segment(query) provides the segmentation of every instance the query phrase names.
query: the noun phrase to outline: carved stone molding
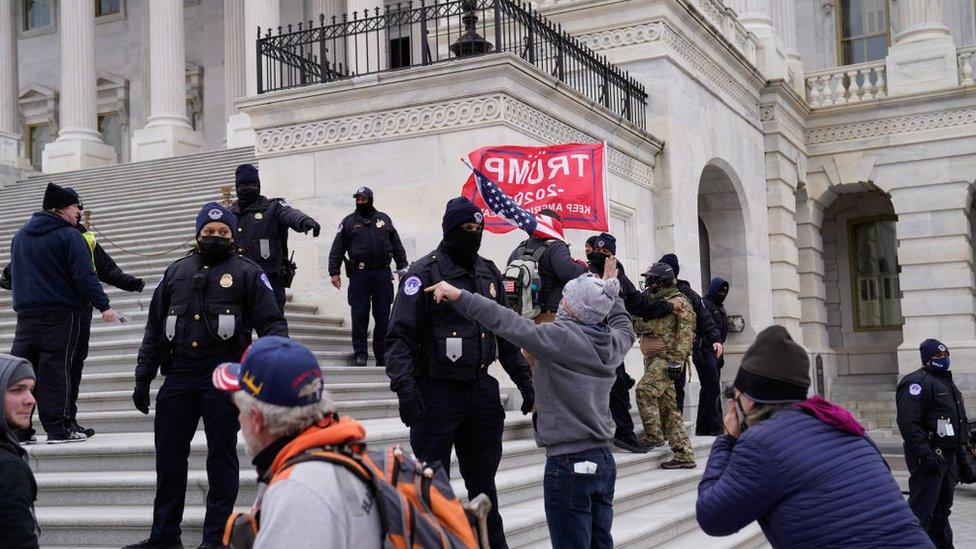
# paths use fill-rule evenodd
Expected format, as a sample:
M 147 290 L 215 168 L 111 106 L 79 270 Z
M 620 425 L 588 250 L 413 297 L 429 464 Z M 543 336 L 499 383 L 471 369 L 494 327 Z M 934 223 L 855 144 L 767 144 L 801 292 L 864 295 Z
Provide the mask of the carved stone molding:
M 604 31 L 580 36 L 579 39 L 592 49 L 598 51 L 647 43 L 661 42 L 668 47 L 674 55 L 686 62 L 688 66 L 702 81 L 710 84 L 736 108 L 740 109 L 740 113 L 753 124 L 759 124 L 759 94 L 738 83 L 724 68 L 704 54 L 701 50 L 665 22 L 659 20 L 648 23 Z
M 770 133 L 776 131 L 780 131 L 801 144 L 805 142 L 805 135 L 802 121 L 791 112 L 778 105 L 766 105 L 761 107 L 760 112 L 760 120 L 763 124 L 763 129 L 765 133 Z
M 976 125 L 976 106 L 948 111 L 919 114 L 858 123 L 842 124 L 809 130 L 806 134 L 806 144 L 811 145 L 858 139 L 911 133 L 924 130 L 939 129 L 971 125 Z
M 355 143 L 394 139 L 443 132 L 489 124 L 505 124 L 548 143 L 595 143 L 601 141 L 514 98 L 500 94 L 405 108 L 262 130 L 258 130 L 255 149 L 259 156 L 278 155 L 317 149 L 326 149 Z M 608 146 L 607 166 L 611 171 L 642 186 L 651 187 L 653 183 L 653 166 Z

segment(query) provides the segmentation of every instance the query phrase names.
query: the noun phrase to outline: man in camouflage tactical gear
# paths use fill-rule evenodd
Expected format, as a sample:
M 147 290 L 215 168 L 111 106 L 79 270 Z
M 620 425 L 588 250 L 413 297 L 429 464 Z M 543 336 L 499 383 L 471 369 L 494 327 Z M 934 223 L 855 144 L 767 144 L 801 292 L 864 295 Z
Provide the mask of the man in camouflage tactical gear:
M 676 287 L 673 268 L 663 263 L 654 263 L 644 275 L 646 283 L 645 291 L 651 298 L 676 301 L 683 305 L 682 311 L 655 319 L 634 318 L 635 333 L 640 336 L 640 346 L 644 359 L 645 374 L 636 386 L 637 405 L 644 427 L 645 444 L 652 447 L 661 445 L 666 437 L 674 454 L 673 459 L 662 464 L 662 468 L 669 469 L 696 468 L 695 459 L 689 438 L 684 430 L 682 417 L 677 408 L 674 380 L 682 374 L 682 367 L 692 350 L 696 320 L 691 304 Z

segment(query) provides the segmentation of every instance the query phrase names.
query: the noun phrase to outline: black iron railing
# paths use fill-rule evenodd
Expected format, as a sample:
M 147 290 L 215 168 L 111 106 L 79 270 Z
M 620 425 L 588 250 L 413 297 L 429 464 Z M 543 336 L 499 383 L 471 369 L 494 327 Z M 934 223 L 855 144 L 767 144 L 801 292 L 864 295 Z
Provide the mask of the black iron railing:
M 643 128 L 647 94 L 640 83 L 539 14 L 528 5 L 516 0 L 420 0 L 419 5 L 410 2 L 327 19 L 320 15 L 318 22 L 311 21 L 265 30 L 258 29 L 257 50 L 257 91 L 261 93 L 345 79 L 350 77 L 437 63 L 468 56 L 510 52 L 563 82 L 596 103 Z

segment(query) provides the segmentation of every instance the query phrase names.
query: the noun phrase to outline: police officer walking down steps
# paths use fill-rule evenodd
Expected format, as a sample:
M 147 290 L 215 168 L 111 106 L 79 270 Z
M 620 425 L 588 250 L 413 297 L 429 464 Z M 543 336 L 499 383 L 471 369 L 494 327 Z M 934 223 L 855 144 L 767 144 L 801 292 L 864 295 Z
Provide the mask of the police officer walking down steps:
M 360 187 L 353 196 L 356 202 L 355 212 L 346 216 L 340 224 L 329 255 L 329 274 L 336 289 L 341 289 L 340 267 L 345 262 L 347 275 L 349 279 L 348 302 L 351 308 L 352 336 L 356 366 L 365 366 L 367 362 L 367 333 L 371 308 L 374 319 L 373 350 L 378 366 L 385 366 L 385 340 L 393 297 L 392 275 L 390 271 L 391 258 L 395 262 L 397 273 L 402 276 L 406 271 L 408 264 L 405 251 L 391 219 L 387 214 L 377 211 L 373 204 L 373 191 L 367 187 Z
M 934 544 L 940 548 L 952 547 L 953 534 L 948 519 L 958 476 L 958 461 L 963 445 L 967 442 L 968 428 L 962 396 L 952 379 L 949 348 L 936 339 L 927 339 L 920 344 L 922 368 L 906 375 L 900 382 L 897 389 L 897 423 L 904 442 L 905 457 L 910 474 L 909 483 L 909 505 Z
M 409 426 L 412 450 L 421 461 L 441 463 L 448 470 L 453 446 L 457 455 L 460 469 L 470 499 L 482 493 L 488 496 L 493 506 L 487 522 L 492 549 L 507 548 L 494 480 L 501 456 L 505 413 L 500 402 L 498 382 L 487 373 L 496 356 L 521 392 L 523 415 L 533 409 L 535 397 L 528 366 L 518 348 L 509 342 L 496 336 L 466 314 L 457 303 L 437 302 L 422 290 L 442 281 L 505 305 L 501 275 L 495 264 L 478 255 L 484 227 L 482 212 L 467 199 L 458 197 L 448 202 L 442 223 L 443 239 L 437 249 L 413 263 L 401 286 L 394 305 L 389 332 L 386 371 L 399 398 L 401 420 Z
M 314 238 L 319 236 L 321 227 L 315 220 L 301 211 L 292 207 L 282 198 L 267 198 L 261 194 L 258 170 L 252 164 L 242 164 L 236 169 L 235 176 L 237 199 L 229 209 L 237 217 L 237 227 L 234 237 L 237 246 L 243 249 L 243 255 L 258 264 L 267 274 L 279 306 L 283 312 L 285 301 L 285 288 L 289 288 L 295 273 L 295 266 L 288 255 L 288 229 L 306 233 L 311 231 Z
M 203 547 L 219 546 L 224 525 L 232 510 L 238 492 L 239 466 L 237 452 L 238 412 L 228 395 L 212 387 L 212 371 L 221 363 L 238 361 L 251 340 L 252 328 L 261 336 L 274 335 L 287 336 L 287 325 L 267 276 L 255 262 L 234 253 L 233 236 L 237 231 L 235 215 L 216 203 L 208 203 L 199 212 L 196 222 L 197 246 L 190 254 L 168 266 L 152 297 L 145 334 L 138 356 L 133 402 L 139 411 L 149 413 L 150 384 L 159 369 L 166 378 L 157 396 L 154 434 L 156 457 L 156 492 L 150 537 L 127 548 L 182 548 L 180 538 L 186 488 L 190 444 L 202 416 L 208 445 L 207 470 L 209 487 L 203 531 Z
M 36 393 L 39 418 L 47 434 L 48 443 L 78 442 L 88 439 L 75 422 L 77 392 L 72 391 L 72 376 L 80 375 L 88 344 L 86 330 L 90 325 L 93 306 L 100 311 L 104 322 L 115 322 L 117 316 L 101 286 L 93 262 L 93 250 L 76 227 L 83 207 L 75 190 L 50 183 L 45 191 L 42 211 L 35 213 L 14 236 L 11 245 L 11 259 L 13 307 L 17 314 L 16 334 L 10 354 L 26 359 L 35 366 L 37 378 Z M 20 434 L 22 440 L 31 441 L 33 430 L 29 428 Z

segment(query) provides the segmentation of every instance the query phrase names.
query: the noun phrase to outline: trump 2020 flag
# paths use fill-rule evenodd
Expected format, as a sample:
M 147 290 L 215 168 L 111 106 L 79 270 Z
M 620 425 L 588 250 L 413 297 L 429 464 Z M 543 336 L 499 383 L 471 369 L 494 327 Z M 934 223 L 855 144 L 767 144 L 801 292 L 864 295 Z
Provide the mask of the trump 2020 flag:
M 469 164 L 467 165 L 472 169 L 478 193 L 492 214 L 502 217 L 514 227 L 521 228 L 531 236 L 546 240 L 553 239 L 564 241 L 564 237 L 560 221 L 548 215 L 531 213 L 521 207 L 480 171 Z
M 475 173 L 481 173 L 485 180 L 511 200 L 517 208 L 535 215 L 546 208 L 562 217 L 561 227 L 552 227 L 561 234 L 563 228 L 608 231 L 604 181 L 604 144 L 564 144 L 543 147 L 504 146 L 484 147 L 471 152 L 468 156 Z M 497 233 L 505 233 L 523 225 L 521 219 L 514 219 L 491 206 L 487 198 L 496 196 L 482 192 L 484 186 L 474 174 L 469 177 L 461 193 L 484 211 L 486 230 Z

